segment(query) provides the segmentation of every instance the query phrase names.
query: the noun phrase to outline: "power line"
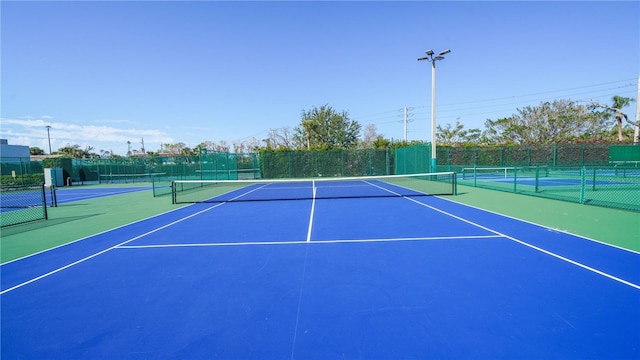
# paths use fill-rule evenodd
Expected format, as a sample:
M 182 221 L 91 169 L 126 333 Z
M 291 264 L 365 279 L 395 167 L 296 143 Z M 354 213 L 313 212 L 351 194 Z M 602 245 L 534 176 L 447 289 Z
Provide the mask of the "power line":
M 463 116 L 467 117 L 495 113 L 514 111 L 514 105 L 523 105 L 535 102 L 553 100 L 558 97 L 547 97 L 493 104 L 460 108 L 451 108 L 460 105 L 476 103 L 483 103 L 500 100 L 511 100 L 519 98 L 556 93 L 572 90 L 591 88 L 598 86 L 614 84 L 629 81 L 632 79 L 621 80 L 591 85 L 568 88 L 560 90 L 553 90 L 523 95 L 470 101 L 438 105 L 446 108 L 438 112 L 441 113 L 446 117 L 450 117 L 449 113 L 457 113 L 456 116 Z M 599 94 L 599 92 L 612 90 L 630 88 L 622 93 L 632 92 L 636 84 L 631 83 L 629 84 L 582 92 L 571 93 L 562 96 L 566 98 L 591 94 L 599 97 L 608 96 L 620 95 L 620 90 L 615 93 Z M 393 116 L 383 116 L 369 120 L 367 123 L 380 124 L 387 124 L 395 122 L 393 121 L 380 121 L 389 119 Z M 392 113 L 396 111 L 387 111 L 374 114 L 367 116 L 374 116 Z M 486 109 L 488 108 L 494 108 L 495 110 L 475 112 L 474 110 Z M 427 106 L 418 106 L 413 109 L 427 109 Z M 414 115 L 421 114 L 426 114 L 426 112 L 414 112 Z M 497 107 L 504 107 L 509 106 L 508 108 L 495 109 Z M 471 111 L 468 113 L 459 113 L 462 111 Z M 365 116 L 357 118 L 359 119 Z
M 525 97 L 541 95 L 560 92 L 581 89 L 599 86 L 603 85 L 607 85 L 616 83 L 632 81 L 631 83 L 624 85 L 607 89 L 607 90 L 632 86 L 632 87 L 636 85 L 633 81 L 636 80 L 632 78 L 628 79 L 614 81 L 610 82 L 591 85 L 582 86 L 558 90 L 551 90 L 542 92 L 527 94 L 505 97 L 489 99 L 475 100 L 464 102 L 455 103 L 449 104 L 442 104 L 438 106 L 442 106 L 459 105 L 463 104 L 483 102 L 502 100 L 512 99 L 520 97 Z M 595 91 L 601 91 L 602 89 Z

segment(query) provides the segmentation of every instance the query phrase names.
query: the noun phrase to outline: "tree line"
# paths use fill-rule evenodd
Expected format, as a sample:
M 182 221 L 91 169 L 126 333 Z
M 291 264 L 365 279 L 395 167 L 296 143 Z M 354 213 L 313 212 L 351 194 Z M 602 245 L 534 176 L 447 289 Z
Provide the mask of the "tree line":
M 610 105 L 593 102 L 582 104 L 566 99 L 542 102 L 536 106 L 528 106 L 518 109 L 512 116 L 494 120 L 486 119 L 484 129 L 473 128 L 468 130 L 457 119 L 455 124 L 436 125 L 436 140 L 439 145 L 507 145 L 606 142 L 629 142 L 633 141 L 635 127 L 640 125 L 640 121 L 632 122 L 622 109 L 630 104 L 635 99 L 617 96 L 613 96 Z M 127 156 L 139 154 L 156 155 L 192 156 L 207 152 L 229 152 L 242 153 L 268 151 L 373 148 L 379 149 L 396 148 L 415 144 L 421 141 L 406 142 L 389 139 L 378 133 L 375 123 L 363 127 L 358 121 L 351 119 L 348 111 L 337 111 L 327 104 L 307 110 L 302 110 L 300 122 L 295 128 L 285 127 L 270 129 L 266 138 L 259 140 L 255 138 L 230 144 L 225 141 L 215 142 L 206 140 L 192 149 L 182 142 L 171 144 L 163 144 L 157 152 L 130 150 Z M 68 145 L 53 153 L 76 158 L 119 157 L 109 151 L 101 150 L 97 154 L 91 146 L 83 148 L 79 145 Z M 45 151 L 33 146 L 30 150 L 32 155 L 43 155 Z
M 537 106 L 529 106 L 519 109 L 512 116 L 495 120 L 489 119 L 485 121 L 485 130 L 473 129 L 466 130 L 458 120 L 455 125 L 437 126 L 437 143 L 445 145 L 467 144 L 478 145 L 491 145 L 498 144 L 503 145 L 568 143 L 621 142 L 631 142 L 634 138 L 635 127 L 640 125 L 638 121 L 632 122 L 622 109 L 631 103 L 634 99 L 617 96 L 613 96 L 611 106 L 595 102 L 580 104 L 571 100 L 558 100 L 542 102 Z M 624 117 L 626 124 L 622 121 Z

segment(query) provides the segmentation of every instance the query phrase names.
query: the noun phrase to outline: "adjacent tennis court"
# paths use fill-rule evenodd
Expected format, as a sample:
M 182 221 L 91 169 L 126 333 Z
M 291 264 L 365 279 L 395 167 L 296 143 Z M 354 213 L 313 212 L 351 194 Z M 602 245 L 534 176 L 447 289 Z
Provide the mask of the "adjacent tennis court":
M 146 186 L 113 187 L 104 186 L 78 187 L 60 188 L 55 190 L 55 196 L 57 200 L 57 203 L 65 203 L 108 196 L 124 194 L 132 192 L 142 191 L 151 189 L 151 186 L 146 185 Z
M 452 195 L 434 196 L 454 192 L 455 177 L 434 174 L 397 178 L 294 182 L 174 182 L 172 201 L 191 203 L 175 210 L 1 265 L 2 356 L 8 358 L 128 358 L 317 359 L 340 358 L 375 359 L 446 358 L 601 358 L 636 359 L 640 356 L 640 253 L 634 252 L 457 203 Z

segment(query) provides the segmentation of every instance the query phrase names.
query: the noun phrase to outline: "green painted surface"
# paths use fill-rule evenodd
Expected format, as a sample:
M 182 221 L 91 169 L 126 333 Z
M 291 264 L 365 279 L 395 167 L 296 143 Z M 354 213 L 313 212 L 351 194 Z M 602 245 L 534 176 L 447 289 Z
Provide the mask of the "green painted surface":
M 169 196 L 154 198 L 150 190 L 62 204 L 56 208 L 50 208 L 49 220 L 2 228 L 0 235 L 0 260 L 5 262 L 140 220 L 178 208 L 180 205 L 172 205 Z M 640 252 L 640 213 L 578 204 L 464 186 L 459 186 L 458 196 L 447 196 L 448 199 L 528 221 L 634 250 Z
M 640 212 L 620 210 L 536 197 L 458 185 L 458 196 L 449 198 L 455 201 L 542 225 L 555 229 L 568 232 L 633 250 L 640 251 Z
M 0 258 L 2 262 L 8 261 L 76 240 L 80 239 L 168 211 L 179 208 L 181 206 L 171 204 L 171 196 L 166 196 L 154 198 L 151 190 L 136 192 L 61 204 L 57 207 L 49 208 L 49 220 L 40 221 L 3 228 L 0 233 Z

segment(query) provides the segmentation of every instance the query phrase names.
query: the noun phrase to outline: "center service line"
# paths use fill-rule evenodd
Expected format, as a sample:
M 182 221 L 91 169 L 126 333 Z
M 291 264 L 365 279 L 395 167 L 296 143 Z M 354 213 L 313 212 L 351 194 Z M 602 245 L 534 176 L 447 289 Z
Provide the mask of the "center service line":
M 309 222 L 308 231 L 307 235 L 306 242 L 310 242 L 312 229 L 314 215 L 316 196 L 316 192 L 315 179 L 312 183 L 313 190 L 311 191 L 313 192 L 312 203 Z

